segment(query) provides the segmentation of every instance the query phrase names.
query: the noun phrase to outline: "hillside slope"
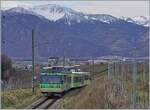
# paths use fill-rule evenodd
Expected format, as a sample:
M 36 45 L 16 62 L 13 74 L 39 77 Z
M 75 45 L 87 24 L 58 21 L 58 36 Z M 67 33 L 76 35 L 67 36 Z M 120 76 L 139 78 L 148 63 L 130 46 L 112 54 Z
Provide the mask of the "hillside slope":
M 134 94 L 133 90 L 135 86 L 133 83 L 132 79 L 132 75 L 128 70 L 130 69 L 126 66 L 128 65 L 122 66 L 126 68 L 126 70 L 124 70 L 125 74 L 123 76 L 119 73 L 123 73 L 122 72 L 118 70 L 117 71 L 115 70 L 119 68 L 116 68 L 112 70 L 117 72 L 114 75 L 112 72 L 112 75 L 110 79 L 108 79 L 107 72 L 107 65 L 103 65 L 105 64 L 101 65 L 95 65 L 94 72 L 92 79 L 93 79 L 89 85 L 80 89 L 76 89 L 71 92 L 67 93 L 60 103 L 58 104 L 57 108 L 70 109 L 111 109 L 123 109 L 140 108 L 140 109 L 144 108 L 148 108 L 149 104 L 149 100 L 148 95 L 149 91 L 148 83 L 148 79 L 147 74 L 148 76 L 148 71 L 145 67 L 145 69 L 143 72 L 143 67 L 140 63 L 138 66 L 138 76 L 137 81 L 138 83 L 136 91 L 136 105 L 134 108 L 133 99 Z M 88 66 L 84 66 L 82 69 L 91 71 L 88 68 Z M 90 68 L 92 68 L 91 65 Z
M 76 94 L 71 95 L 67 94 L 67 95 L 64 99 L 58 106 L 58 108 L 69 109 L 101 109 L 114 108 L 112 109 L 119 108 L 129 108 L 128 105 L 128 103 L 130 103 L 129 97 L 126 97 L 125 93 L 122 93 L 125 95 L 120 96 L 122 97 L 118 96 L 114 97 L 112 93 L 108 93 L 105 88 L 107 86 L 111 88 L 113 86 L 111 81 L 106 80 L 106 76 L 101 76 L 96 78 L 91 82 L 92 83 L 84 88 L 82 88 L 80 92 Z M 123 100 L 118 100 L 121 99 Z
M 93 82 L 88 86 L 83 88 L 82 89 L 80 92 L 80 93 L 72 95 L 67 95 L 64 100 L 60 103 L 59 108 L 70 109 L 92 109 L 101 108 L 105 108 L 104 97 L 104 85 L 103 83 L 99 84 L 96 84 L 95 86 L 95 81 Z M 99 81 L 102 82 L 103 82 L 103 78 L 100 78 Z

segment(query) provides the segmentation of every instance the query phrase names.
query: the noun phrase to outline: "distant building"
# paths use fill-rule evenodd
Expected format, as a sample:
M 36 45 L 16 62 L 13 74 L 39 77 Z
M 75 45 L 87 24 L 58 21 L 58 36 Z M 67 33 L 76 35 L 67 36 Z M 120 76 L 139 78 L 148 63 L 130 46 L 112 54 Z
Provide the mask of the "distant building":
M 96 64 L 107 63 L 109 61 L 101 59 L 97 59 L 95 60 L 88 60 L 89 64 L 94 64 L 92 63 Z
M 59 59 L 59 57 L 49 57 L 48 59 L 48 63 L 51 65 L 56 65 L 58 63 Z
M 13 63 L 12 66 L 13 68 L 20 69 L 25 69 L 25 65 L 18 63 Z

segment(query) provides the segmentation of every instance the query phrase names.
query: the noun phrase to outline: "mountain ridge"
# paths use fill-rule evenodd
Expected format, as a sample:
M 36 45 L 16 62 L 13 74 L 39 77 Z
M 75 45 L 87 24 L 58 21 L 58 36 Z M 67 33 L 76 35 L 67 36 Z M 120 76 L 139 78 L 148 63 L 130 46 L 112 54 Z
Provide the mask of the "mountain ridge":
M 126 20 L 124 21 L 130 22 L 135 24 L 144 26 L 148 27 L 149 25 L 149 21 L 147 17 L 145 17 L 141 16 L 132 18 L 126 17 L 115 17 L 111 15 L 105 14 L 86 14 L 82 12 L 76 11 L 70 8 L 59 6 L 61 5 L 52 4 L 48 4 L 46 5 L 42 5 L 30 7 L 26 6 L 20 5 L 17 7 L 15 7 L 8 10 L 15 9 L 17 10 L 15 11 L 18 11 L 20 7 L 21 8 L 25 10 L 30 14 L 34 14 L 38 16 L 42 16 L 48 19 L 48 20 L 56 22 L 56 21 L 61 19 L 65 19 L 67 24 L 70 25 L 71 25 L 71 21 L 75 20 L 78 24 L 79 23 L 82 21 L 86 21 L 97 20 L 107 23 L 109 23 L 117 21 L 121 19 L 122 20 Z
M 60 19 L 54 22 L 49 20 L 44 17 L 42 19 L 36 15 L 17 12 L 11 11 L 8 14 L 7 11 L 2 11 L 2 25 L 2 40 L 6 41 L 2 46 L 2 52 L 12 57 L 31 57 L 31 35 L 32 37 L 31 30 L 34 29 L 35 31 L 35 42 L 37 46 L 37 44 L 46 43 L 43 45 L 39 45 L 36 48 L 36 57 L 41 57 L 56 56 L 60 57 L 64 56 L 69 57 L 96 57 L 112 55 L 127 56 L 133 56 L 133 49 L 135 45 L 135 39 L 138 39 L 136 45 L 140 48 L 138 56 L 149 56 L 148 50 L 149 50 L 148 44 L 149 46 L 149 28 L 122 20 L 117 21 L 109 23 L 98 21 L 100 20 L 85 21 L 78 23 L 75 21 L 71 21 L 71 25 L 68 25 L 68 22 L 65 21 L 65 19 Z M 140 45 L 144 45 L 145 48 L 141 48 Z M 13 41 L 15 43 L 9 43 Z M 53 43 L 47 43 L 51 41 Z

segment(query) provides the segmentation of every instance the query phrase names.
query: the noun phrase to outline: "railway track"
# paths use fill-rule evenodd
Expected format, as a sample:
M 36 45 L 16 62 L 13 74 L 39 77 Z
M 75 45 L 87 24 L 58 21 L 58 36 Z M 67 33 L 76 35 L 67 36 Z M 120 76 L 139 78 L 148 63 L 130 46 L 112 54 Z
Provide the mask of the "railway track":
M 25 108 L 26 109 L 49 109 L 53 108 L 51 109 L 57 108 L 55 106 L 62 100 L 64 96 L 68 94 L 68 96 L 71 96 L 76 94 L 80 92 L 83 87 L 76 89 L 72 89 L 65 93 L 60 97 L 58 96 L 59 97 L 53 96 L 55 97 L 51 96 L 53 97 L 42 97 L 36 101 L 32 103 L 32 104 Z
M 52 99 L 48 97 L 43 97 L 41 98 L 35 102 L 33 103 L 29 106 L 24 109 L 46 109 L 50 107 L 52 105 L 58 100 L 56 99 Z

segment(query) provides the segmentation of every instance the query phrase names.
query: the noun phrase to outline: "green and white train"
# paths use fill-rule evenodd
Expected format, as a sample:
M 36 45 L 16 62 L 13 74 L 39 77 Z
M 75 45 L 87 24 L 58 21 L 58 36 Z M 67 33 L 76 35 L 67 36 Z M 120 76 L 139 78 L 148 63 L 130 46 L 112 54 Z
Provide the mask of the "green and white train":
M 65 92 L 71 89 L 72 88 L 76 88 L 85 86 L 90 83 L 90 79 L 89 74 L 88 72 L 81 72 L 79 68 L 78 70 L 76 66 L 54 66 L 52 67 L 43 67 L 40 74 L 40 87 L 41 93 L 45 96 L 53 95 L 58 94 L 60 95 Z

